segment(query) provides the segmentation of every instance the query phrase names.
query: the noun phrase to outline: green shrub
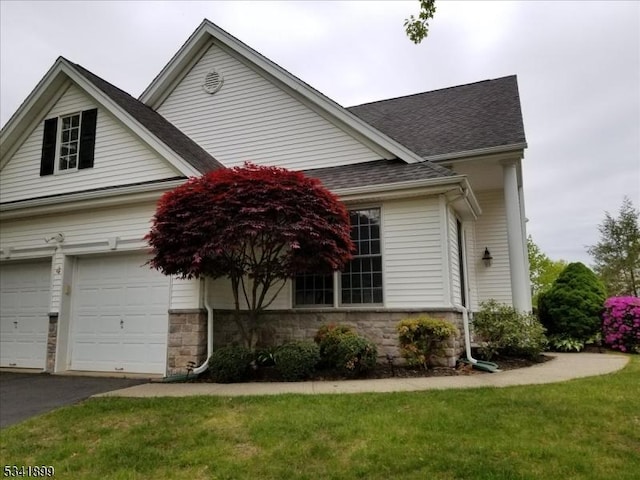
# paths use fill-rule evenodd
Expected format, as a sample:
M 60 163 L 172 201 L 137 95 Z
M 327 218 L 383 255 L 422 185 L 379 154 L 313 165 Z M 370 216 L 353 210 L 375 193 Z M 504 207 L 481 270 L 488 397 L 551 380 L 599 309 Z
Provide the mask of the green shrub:
M 214 351 L 211 356 L 208 363 L 208 367 L 210 375 L 213 381 L 219 383 L 231 383 L 243 381 L 247 376 L 253 356 L 250 350 L 242 346 L 225 346 Z
M 377 348 L 374 343 L 358 335 L 352 327 L 338 324 L 329 324 L 320 328 L 314 337 L 314 341 L 319 345 L 321 365 L 326 368 L 336 369 L 344 375 L 353 377 L 361 375 L 374 368 L 377 361 Z
M 298 381 L 309 377 L 314 371 L 320 359 L 319 346 L 311 341 L 297 341 L 289 343 L 283 345 L 276 350 L 274 357 L 276 368 L 285 381 Z
M 355 330 L 351 327 L 346 325 L 332 324 L 321 326 L 314 337 L 314 341 L 318 344 L 320 352 L 320 365 L 327 368 L 335 368 L 335 367 L 339 359 L 334 356 L 336 351 L 335 346 L 339 343 L 344 335 L 356 335 Z
M 548 336 L 548 341 L 550 349 L 554 351 L 563 352 L 579 352 L 584 349 L 585 345 L 584 341 L 572 338 L 568 336 L 559 334 L 557 334 Z
M 460 333 L 457 327 L 450 323 L 444 320 L 432 318 L 428 316 L 422 316 L 418 317 L 405 319 L 399 322 L 396 327 L 398 333 L 401 353 L 410 366 L 418 366 L 426 370 L 431 363 L 431 358 L 437 354 L 441 354 L 444 348 L 444 341 L 452 337 L 458 337 Z
M 548 291 L 540 295 L 538 302 L 538 315 L 549 336 L 559 336 L 585 342 L 600 330 L 601 322 L 600 316 L 602 312 L 606 294 L 603 284 L 592 271 L 581 263 L 570 263 L 561 273 Z
M 545 349 L 547 343 L 544 333 L 544 328 L 533 315 L 519 312 L 509 305 L 498 304 L 495 300 L 481 303 L 481 310 L 474 315 L 473 324 L 474 331 L 482 340 L 481 353 L 485 359 L 489 360 L 497 354 L 535 358 Z
M 335 362 L 332 366 L 345 376 L 354 377 L 361 376 L 375 367 L 377 360 L 377 348 L 375 344 L 364 337 L 354 334 L 343 334 L 337 337 L 338 341 L 330 346 L 328 350 L 328 356 Z

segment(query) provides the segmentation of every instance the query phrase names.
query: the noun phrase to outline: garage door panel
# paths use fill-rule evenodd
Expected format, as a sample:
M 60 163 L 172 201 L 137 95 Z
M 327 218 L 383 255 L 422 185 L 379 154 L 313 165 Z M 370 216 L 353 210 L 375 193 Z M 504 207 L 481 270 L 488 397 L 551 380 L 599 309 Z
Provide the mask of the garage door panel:
M 51 262 L 39 262 L 0 265 L 0 366 L 5 366 L 28 368 L 44 368 L 46 356 L 46 345 L 48 333 L 48 315 L 50 295 Z
M 71 364 L 73 369 L 105 371 L 118 371 L 144 373 L 165 373 L 166 352 L 168 331 L 169 279 L 145 265 L 146 257 L 139 255 L 128 255 L 82 259 L 78 261 L 75 283 L 76 297 L 74 303 Z

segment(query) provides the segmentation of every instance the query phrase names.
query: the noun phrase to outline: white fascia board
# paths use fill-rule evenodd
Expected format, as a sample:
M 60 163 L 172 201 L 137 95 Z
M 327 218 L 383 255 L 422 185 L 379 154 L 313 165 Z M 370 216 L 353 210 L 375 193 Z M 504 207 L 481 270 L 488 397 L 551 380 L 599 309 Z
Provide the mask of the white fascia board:
M 478 160 L 477 157 L 512 152 L 518 152 L 521 159 L 524 153 L 521 151 L 527 148 L 527 142 L 522 143 L 514 144 L 471 150 L 422 157 L 422 161 L 430 161 L 435 163 L 452 162 L 458 162 Z
M 330 190 L 343 201 L 350 203 L 374 200 L 384 200 L 416 196 L 446 194 L 453 195 L 457 194 L 464 199 L 472 215 L 476 218 L 482 213 L 482 211 L 465 174 L 443 178 L 418 180 L 366 186 L 337 189 Z
M 349 201 L 372 198 L 378 199 L 395 197 L 399 195 L 404 196 L 409 195 L 413 193 L 418 194 L 434 194 L 441 193 L 458 188 L 465 178 L 464 176 L 451 176 L 443 178 L 415 180 L 410 181 L 352 187 L 333 189 L 331 191 L 345 201 Z
M 253 69 L 257 68 L 324 111 L 336 125 L 361 141 L 366 138 L 385 153 L 383 157 L 387 159 L 399 158 L 409 163 L 416 163 L 422 161 L 421 157 L 411 150 L 382 133 L 315 89 L 303 82 L 287 71 L 209 21 L 205 19 L 187 41 L 142 94 L 139 99 L 156 110 L 165 98 L 170 87 L 174 86 L 181 73 L 196 55 L 202 55 L 202 49 L 210 37 L 249 62 Z
M 0 204 L 0 220 L 29 216 L 48 214 L 93 208 L 130 204 L 159 199 L 162 194 L 184 183 L 188 179 L 180 179 L 171 181 L 140 185 L 132 185 L 94 191 L 73 193 L 52 197 L 45 197 L 6 204 Z
M 67 75 L 86 92 L 102 105 L 121 122 L 153 150 L 166 160 L 180 173 L 187 176 L 200 176 L 202 173 L 183 159 L 176 153 L 149 131 L 125 110 L 83 76 L 76 72 L 72 65 L 68 64 L 63 58 L 62 71 Z

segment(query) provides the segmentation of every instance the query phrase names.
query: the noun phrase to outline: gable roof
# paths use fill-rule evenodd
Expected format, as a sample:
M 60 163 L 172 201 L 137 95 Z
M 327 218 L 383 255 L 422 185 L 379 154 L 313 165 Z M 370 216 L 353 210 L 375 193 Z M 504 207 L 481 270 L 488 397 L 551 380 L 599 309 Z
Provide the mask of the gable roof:
M 399 158 L 409 163 L 421 162 L 421 158 L 409 148 L 386 135 L 313 88 L 216 25 L 205 19 L 180 49 L 141 95 L 140 100 L 152 108 L 157 109 L 180 81 L 212 44 L 219 46 L 277 85 L 286 92 L 303 102 L 346 132 L 375 151 L 381 158 L 390 159 Z
M 506 77 L 365 104 L 348 108 L 348 110 L 427 160 L 442 160 L 461 153 L 468 155 L 526 148 L 526 143 L 516 76 Z
M 6 124 L 0 133 L 2 149 L 0 167 L 4 165 L 29 129 L 29 125 L 39 122 L 59 97 L 70 80 L 122 122 L 181 172 L 185 175 L 196 175 L 222 166 L 219 162 L 159 114 L 126 93 L 80 66 L 73 63 L 60 56 L 42 79 Z
M 199 171 L 203 173 L 222 167 L 223 165 L 160 114 L 135 98 L 77 64 L 71 64 L 75 69 L 126 111 L 152 133 Z

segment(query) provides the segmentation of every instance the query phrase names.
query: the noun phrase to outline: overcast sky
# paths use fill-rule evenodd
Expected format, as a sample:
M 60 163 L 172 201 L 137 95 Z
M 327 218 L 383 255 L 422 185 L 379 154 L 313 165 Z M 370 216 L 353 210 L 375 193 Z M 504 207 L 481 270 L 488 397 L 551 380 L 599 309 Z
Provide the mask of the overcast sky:
M 411 14 L 418 14 L 419 1 L 301 2 L 115 2 L 33 2 L 0 0 L 0 121 L 3 126 L 58 57 L 62 55 L 137 97 L 143 91 L 205 17 L 340 104 L 347 106 L 515 74 L 518 78 L 528 148 L 523 161 L 528 230 L 542 250 L 553 259 L 593 263 L 585 248 L 599 240 L 598 226 L 607 211 L 616 215 L 625 194 L 640 207 L 640 2 L 586 1 L 436 2 L 437 10 L 428 38 L 416 46 L 404 35 L 403 20 Z

